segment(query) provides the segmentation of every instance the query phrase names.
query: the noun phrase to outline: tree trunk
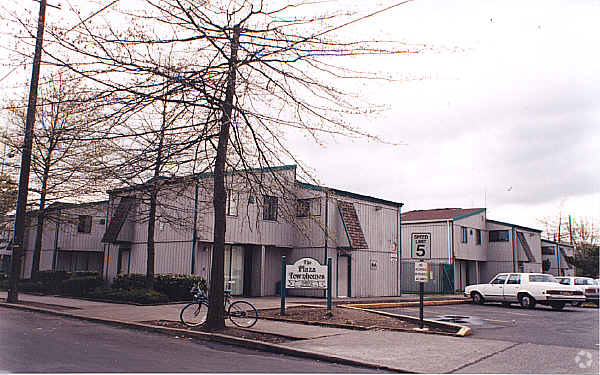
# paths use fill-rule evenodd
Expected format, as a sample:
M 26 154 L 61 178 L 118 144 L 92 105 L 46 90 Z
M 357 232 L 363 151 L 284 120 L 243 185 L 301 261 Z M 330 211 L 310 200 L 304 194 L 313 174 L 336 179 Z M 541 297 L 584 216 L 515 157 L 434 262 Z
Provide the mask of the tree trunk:
M 233 110 L 233 103 L 235 90 L 237 62 L 237 53 L 240 34 L 240 28 L 237 24 L 233 29 L 233 35 L 231 41 L 231 51 L 225 99 L 222 105 L 222 118 L 214 170 L 214 195 L 213 199 L 214 213 L 214 242 L 209 293 L 209 302 L 208 315 L 205 325 L 208 330 L 219 330 L 225 328 L 224 315 L 224 251 L 226 228 L 226 195 L 224 178 L 230 127 Z
M 37 275 L 39 271 L 43 233 L 45 217 L 46 213 L 45 208 L 47 189 L 47 185 L 49 173 L 49 165 L 47 164 L 44 170 L 40 197 L 39 212 L 37 220 L 36 231 L 36 235 L 33 255 L 32 264 L 31 279 L 37 279 Z
M 40 211 L 37 218 L 36 233 L 35 243 L 34 248 L 32 264 L 31 278 L 37 280 L 37 275 L 39 272 L 41 253 L 42 242 L 44 225 L 45 215 L 45 208 L 42 206 L 40 206 Z
M 154 279 L 155 248 L 154 234 L 155 230 L 156 211 L 157 189 L 156 185 L 154 185 L 151 192 L 150 196 L 148 220 L 147 243 L 147 261 L 146 270 L 145 287 L 149 289 L 153 289 Z M 156 184 L 158 181 L 153 182 Z

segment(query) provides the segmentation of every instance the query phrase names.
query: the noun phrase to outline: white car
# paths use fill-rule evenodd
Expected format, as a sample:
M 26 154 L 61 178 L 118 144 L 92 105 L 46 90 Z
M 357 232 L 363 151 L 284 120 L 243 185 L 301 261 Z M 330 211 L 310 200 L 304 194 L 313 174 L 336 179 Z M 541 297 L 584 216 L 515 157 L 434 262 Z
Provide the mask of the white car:
M 587 302 L 592 302 L 598 306 L 599 304 L 600 288 L 594 279 L 586 277 L 560 276 L 554 278 L 560 283 L 564 285 L 571 285 L 576 287 L 581 290 L 584 294 Z M 576 303 L 577 306 L 581 305 L 581 303 Z
M 539 273 L 500 273 L 493 278 L 489 283 L 466 286 L 464 295 L 473 299 L 473 303 L 478 304 L 482 304 L 487 301 L 503 302 L 506 306 L 517 301 L 524 308 L 534 308 L 537 303 L 550 306 L 556 310 L 561 310 L 567 302 L 576 303 L 585 302 L 585 297 L 583 292 L 574 286 L 564 285 L 557 283 L 553 276 Z

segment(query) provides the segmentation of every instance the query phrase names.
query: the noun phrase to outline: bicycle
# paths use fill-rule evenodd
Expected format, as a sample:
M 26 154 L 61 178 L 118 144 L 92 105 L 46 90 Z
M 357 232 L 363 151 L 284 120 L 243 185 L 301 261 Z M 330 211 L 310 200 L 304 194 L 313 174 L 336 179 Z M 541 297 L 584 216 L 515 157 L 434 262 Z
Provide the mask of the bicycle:
M 239 327 L 246 328 L 250 328 L 257 322 L 258 316 L 257 308 L 249 302 L 241 300 L 232 302 L 231 297 L 231 290 L 224 290 L 225 317 L 230 319 L 233 324 Z M 196 327 L 202 324 L 206 321 L 206 314 L 208 310 L 208 297 L 200 288 L 198 284 L 192 288 L 190 292 L 194 296 L 194 301 L 186 305 L 180 312 L 180 321 L 185 325 L 189 327 Z

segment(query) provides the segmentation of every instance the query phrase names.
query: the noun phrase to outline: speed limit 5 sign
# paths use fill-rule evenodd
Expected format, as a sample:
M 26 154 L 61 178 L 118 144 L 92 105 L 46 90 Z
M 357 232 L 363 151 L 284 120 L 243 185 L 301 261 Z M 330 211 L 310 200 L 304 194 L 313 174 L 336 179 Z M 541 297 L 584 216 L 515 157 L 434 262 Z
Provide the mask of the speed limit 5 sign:
M 414 259 L 431 259 L 431 233 L 411 233 L 411 257 Z

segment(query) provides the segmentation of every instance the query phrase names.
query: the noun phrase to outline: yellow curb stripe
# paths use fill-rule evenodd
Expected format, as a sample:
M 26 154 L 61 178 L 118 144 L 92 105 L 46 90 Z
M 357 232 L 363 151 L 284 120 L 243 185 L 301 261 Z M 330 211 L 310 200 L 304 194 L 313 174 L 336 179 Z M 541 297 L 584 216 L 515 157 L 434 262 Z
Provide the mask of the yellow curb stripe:
M 410 307 L 419 306 L 420 302 L 400 302 L 396 303 L 384 303 L 362 304 L 353 304 L 339 305 L 345 307 L 349 306 L 361 308 L 389 308 Z M 471 299 L 467 299 L 463 300 L 454 300 L 432 301 L 425 301 L 423 306 L 438 306 L 447 305 L 462 304 L 471 303 Z

